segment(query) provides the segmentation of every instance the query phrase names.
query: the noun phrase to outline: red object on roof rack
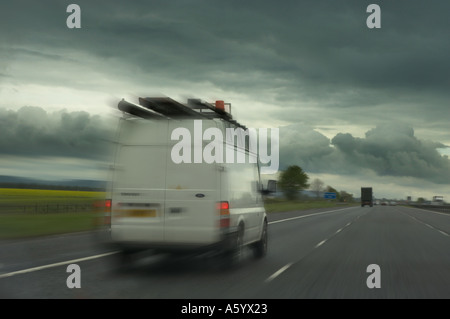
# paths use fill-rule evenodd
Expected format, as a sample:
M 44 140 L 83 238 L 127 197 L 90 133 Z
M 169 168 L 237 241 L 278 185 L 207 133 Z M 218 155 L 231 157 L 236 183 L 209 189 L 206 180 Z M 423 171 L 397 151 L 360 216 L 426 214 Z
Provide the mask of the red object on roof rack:
M 220 110 L 223 111 L 225 111 L 225 105 L 224 101 L 220 100 L 219 100 L 215 102 L 215 107 Z

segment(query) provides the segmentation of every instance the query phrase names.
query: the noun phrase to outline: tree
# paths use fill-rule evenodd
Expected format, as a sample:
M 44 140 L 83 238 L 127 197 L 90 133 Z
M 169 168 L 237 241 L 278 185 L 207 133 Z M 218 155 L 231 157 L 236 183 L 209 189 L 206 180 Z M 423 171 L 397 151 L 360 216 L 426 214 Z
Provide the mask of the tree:
M 309 177 L 302 169 L 302 168 L 296 165 L 290 166 L 284 171 L 280 174 L 280 178 L 278 184 L 281 189 L 285 195 L 287 199 L 298 199 L 298 192 L 308 187 L 308 181 Z
M 334 188 L 328 185 L 325 189 L 326 192 L 332 192 L 336 194 L 336 198 L 339 202 L 340 200 L 340 193 Z
M 316 178 L 311 182 L 310 187 L 310 189 L 314 192 L 315 192 L 317 198 L 319 197 L 321 192 L 323 191 L 324 187 L 324 182 L 321 180 L 317 178 Z
M 417 199 L 417 203 L 422 204 L 426 202 L 428 200 L 424 199 L 426 198 L 420 197 Z
M 345 191 L 340 191 L 340 201 L 343 202 L 352 202 L 354 201 L 353 194 L 350 194 Z

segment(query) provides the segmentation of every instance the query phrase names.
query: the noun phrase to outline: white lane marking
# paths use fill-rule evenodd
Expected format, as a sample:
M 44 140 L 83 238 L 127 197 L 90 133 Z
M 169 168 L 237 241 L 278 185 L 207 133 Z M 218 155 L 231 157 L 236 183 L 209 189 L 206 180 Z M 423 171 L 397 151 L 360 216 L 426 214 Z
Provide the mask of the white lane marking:
M 351 225 L 351 222 L 350 222 L 346 224 L 345 227 L 347 227 Z
M 315 248 L 319 247 L 324 244 L 327 240 L 326 239 L 322 241 L 315 246 Z
M 291 267 L 293 263 L 288 263 L 288 264 L 284 266 L 277 271 L 265 280 L 265 282 L 269 282 L 276 278 L 278 276 L 290 267 Z
M 271 224 L 283 222 L 291 220 L 299 219 L 308 217 L 312 216 L 316 216 L 329 213 L 341 211 L 353 208 L 356 208 L 354 207 L 350 207 L 348 208 L 340 209 L 338 210 L 334 210 L 323 212 L 316 213 L 305 215 L 295 217 L 273 221 L 272 221 L 267 224 Z
M 41 266 L 25 269 L 18 271 L 11 272 L 3 274 L 0 274 L 0 279 L 3 278 L 10 277 L 15 275 L 27 273 L 45 269 L 75 263 L 90 260 L 99 258 L 118 253 L 115 251 L 111 252 L 92 256 L 76 259 L 60 262 Z
M 446 213 L 442 213 L 429 210 L 422 209 L 413 207 L 407 207 L 410 208 L 415 209 L 415 210 L 424 212 L 429 213 L 437 214 L 442 215 L 448 217 L 450 217 L 450 214 Z
M 409 214 L 402 212 L 405 214 L 409 217 L 422 224 L 430 228 L 431 229 L 435 230 L 446 236 L 450 236 L 449 234 L 437 228 L 422 221 L 413 216 L 410 216 Z
M 265 280 L 266 283 L 271 281 L 274 279 L 287 269 L 293 265 L 293 263 L 288 263 L 288 264 L 281 268 Z M 300 216 L 272 222 L 270 223 L 274 223 L 281 222 L 289 220 L 302 218 L 317 215 L 319 215 L 332 212 L 345 210 L 346 208 L 344 209 L 336 210 L 318 213 Z M 314 248 L 317 248 L 324 244 L 327 240 L 328 239 L 325 239 L 317 244 Z M 342 231 L 345 227 L 349 226 L 353 222 L 349 222 L 347 225 L 337 230 L 335 234 L 336 234 Z

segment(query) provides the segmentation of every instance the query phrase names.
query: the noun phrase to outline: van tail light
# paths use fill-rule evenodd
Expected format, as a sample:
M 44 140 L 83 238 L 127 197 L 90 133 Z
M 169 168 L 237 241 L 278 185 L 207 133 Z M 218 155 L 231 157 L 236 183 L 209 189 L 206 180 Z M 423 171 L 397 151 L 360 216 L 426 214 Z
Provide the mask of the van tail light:
M 111 199 L 108 199 L 104 200 L 96 201 L 93 205 L 95 216 L 95 222 L 94 220 L 95 225 L 99 227 L 104 226 L 110 226 L 111 224 L 111 209 L 112 203 Z
M 104 216 L 104 225 L 110 226 L 111 224 L 111 213 L 112 201 L 111 199 L 107 199 L 106 201 L 105 199 Z
M 228 201 L 221 201 L 217 203 L 217 208 L 219 212 L 220 224 L 220 228 L 228 228 L 230 225 L 230 216 L 229 205 Z
M 111 199 L 107 199 L 106 201 L 105 199 L 105 212 L 111 212 L 111 205 L 112 201 Z

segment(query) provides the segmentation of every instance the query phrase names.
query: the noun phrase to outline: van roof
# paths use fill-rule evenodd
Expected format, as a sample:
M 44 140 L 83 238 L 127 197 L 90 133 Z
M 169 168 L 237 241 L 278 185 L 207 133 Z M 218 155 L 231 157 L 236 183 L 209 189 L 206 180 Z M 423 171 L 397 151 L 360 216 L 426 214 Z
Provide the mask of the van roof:
M 189 99 L 187 104 L 180 103 L 168 97 L 147 97 L 145 98 L 139 98 L 139 104 L 131 103 L 123 99 L 118 104 L 118 109 L 122 111 L 142 118 L 161 119 L 190 118 L 211 119 L 216 118 L 221 119 L 246 130 L 245 126 L 232 119 L 232 117 L 230 113 L 216 107 L 212 104 L 204 102 L 199 99 Z

